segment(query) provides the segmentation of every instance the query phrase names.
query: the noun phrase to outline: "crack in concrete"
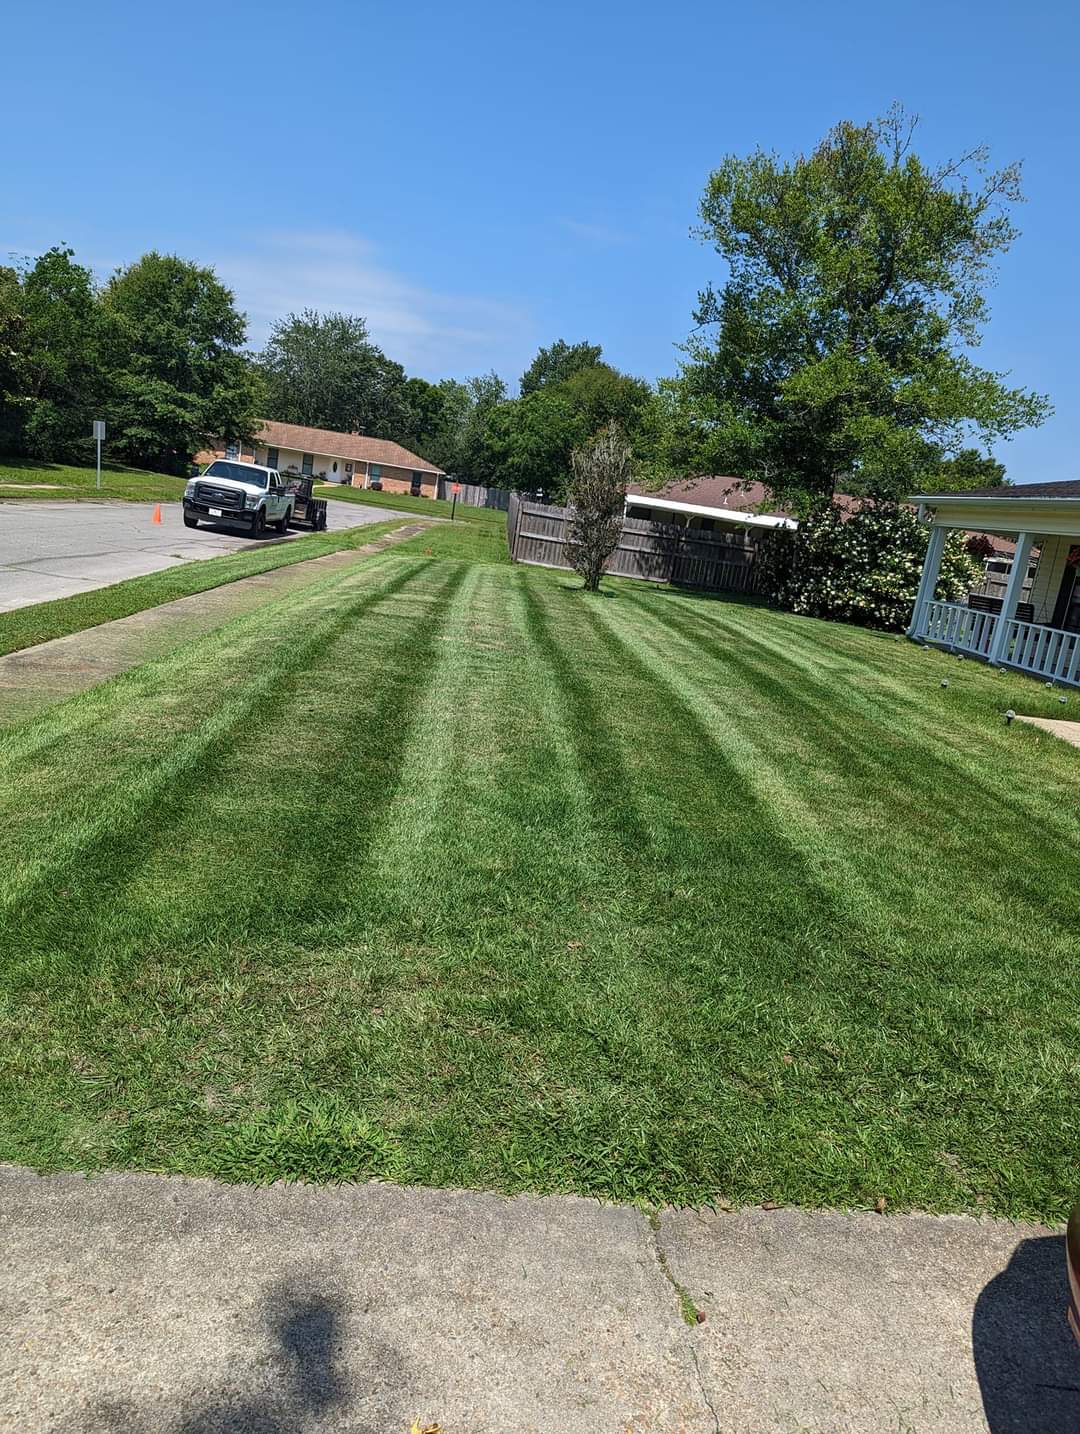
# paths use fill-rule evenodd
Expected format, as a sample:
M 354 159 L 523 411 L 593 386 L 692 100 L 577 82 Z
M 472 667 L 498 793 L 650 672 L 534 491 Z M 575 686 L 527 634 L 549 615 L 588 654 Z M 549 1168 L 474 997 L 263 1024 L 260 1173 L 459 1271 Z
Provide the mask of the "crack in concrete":
M 714 1428 L 714 1434 L 722 1434 L 718 1413 L 705 1385 L 696 1348 L 691 1346 L 691 1355 L 698 1383 L 702 1398 L 713 1420 Z
M 649 1209 L 643 1212 L 649 1232 L 650 1244 L 658 1267 L 664 1279 L 674 1291 L 682 1319 L 689 1326 L 696 1329 L 703 1319 L 702 1313 L 697 1307 L 688 1290 L 675 1278 L 667 1259 L 659 1244 L 660 1218 L 657 1209 Z M 712 1419 L 714 1434 L 722 1434 L 719 1415 L 705 1384 L 696 1347 L 691 1343 L 690 1350 L 695 1376 L 702 1401 Z
M 655 1209 L 650 1209 L 645 1214 L 655 1259 L 662 1274 L 675 1292 L 681 1315 L 685 1323 L 695 1328 L 703 1318 L 687 1289 L 674 1277 L 667 1260 L 659 1245 L 658 1236 L 660 1227 L 659 1214 Z

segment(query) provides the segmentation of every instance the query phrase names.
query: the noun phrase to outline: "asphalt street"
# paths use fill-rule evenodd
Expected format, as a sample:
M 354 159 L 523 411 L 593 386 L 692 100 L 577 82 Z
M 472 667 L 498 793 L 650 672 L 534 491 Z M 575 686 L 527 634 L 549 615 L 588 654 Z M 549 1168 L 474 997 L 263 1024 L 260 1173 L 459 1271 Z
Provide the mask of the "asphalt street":
M 184 528 L 180 503 L 161 504 L 161 525 L 153 524 L 154 503 L 19 500 L 0 501 L 0 611 L 67 596 L 197 559 L 212 557 L 252 547 L 252 538 L 234 528 L 201 526 L 196 531 Z M 339 530 L 412 515 L 335 500 L 328 500 L 328 529 Z M 284 538 L 274 536 L 260 541 L 288 542 L 303 534 L 297 530 Z

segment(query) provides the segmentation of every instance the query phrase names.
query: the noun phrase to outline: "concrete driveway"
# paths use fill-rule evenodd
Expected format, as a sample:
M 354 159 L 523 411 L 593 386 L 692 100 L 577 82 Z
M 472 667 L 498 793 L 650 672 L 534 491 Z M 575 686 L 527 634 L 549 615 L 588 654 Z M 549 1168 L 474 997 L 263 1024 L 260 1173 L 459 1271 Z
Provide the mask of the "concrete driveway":
M 400 1434 L 438 1422 L 443 1434 L 987 1434 L 1074 1434 L 1080 1424 L 1080 1354 L 1067 1330 L 1061 1232 L 991 1220 L 750 1209 L 728 1214 L 665 1211 L 651 1221 L 637 1210 L 572 1197 L 518 1198 L 387 1185 L 242 1187 L 149 1175 L 47 1176 L 0 1166 L 0 1430 L 84 1434 Z
M 250 548 L 253 540 L 235 529 L 222 526 L 185 529 L 180 503 L 161 504 L 162 525 L 152 523 L 155 504 L 119 502 L 10 501 L 0 501 L 0 611 L 63 597 L 182 563 Z M 412 515 L 330 499 L 328 506 L 328 529 L 340 530 Z M 303 534 L 291 532 L 286 538 L 268 537 L 268 542 L 288 542 Z

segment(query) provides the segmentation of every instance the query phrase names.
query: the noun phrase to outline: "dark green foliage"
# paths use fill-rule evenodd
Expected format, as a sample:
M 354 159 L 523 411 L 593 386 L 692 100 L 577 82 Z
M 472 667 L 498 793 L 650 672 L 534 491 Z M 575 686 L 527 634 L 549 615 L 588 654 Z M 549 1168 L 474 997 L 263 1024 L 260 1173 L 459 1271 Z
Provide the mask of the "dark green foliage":
M 701 332 L 687 344 L 687 363 L 672 390 L 674 409 L 669 455 L 687 471 L 729 473 L 762 480 L 780 499 L 830 494 L 837 491 L 899 496 L 912 491 L 974 432 L 983 445 L 1043 420 L 1050 408 L 1045 399 L 1005 384 L 1003 376 L 975 366 L 966 350 L 976 344 L 988 314 L 984 295 L 992 262 L 1016 237 L 1007 209 L 1021 198 L 1017 166 L 987 174 L 981 149 L 936 169 L 926 166 L 909 148 L 914 122 L 895 109 L 885 119 L 861 127 L 844 121 L 811 153 L 789 162 L 760 150 L 746 158 L 728 156 L 711 176 L 701 203 L 701 235 L 726 260 L 731 276 L 721 291 L 702 292 L 695 318 Z
M 369 339 L 366 321 L 360 316 L 306 310 L 275 323 L 259 363 L 265 382 L 265 411 L 273 420 L 404 441 L 402 436 L 418 415 L 410 413 L 403 366 L 391 360 Z
M 518 399 L 502 404 L 492 412 L 487 425 L 486 442 L 500 486 L 526 491 L 543 490 L 551 493 L 560 491 L 568 474 L 571 451 L 589 436 L 584 416 L 562 392 L 559 387 L 536 390 Z
M 259 408 L 259 391 L 252 366 L 241 351 L 246 328 L 230 294 L 210 271 L 173 256 L 150 253 L 97 288 L 88 269 L 73 262 L 72 250 L 57 246 L 20 270 L 0 269 L 0 450 L 20 456 L 80 464 L 92 459 L 91 420 L 102 417 L 107 423 L 106 457 L 169 473 L 182 473 L 194 453 L 214 438 L 250 438 Z
M 924 481 L 924 490 L 930 492 L 956 492 L 979 488 L 1003 486 L 1007 483 L 1005 465 L 990 456 L 972 448 L 963 448 L 953 458 L 941 462 L 936 471 Z
M 109 375 L 109 451 L 132 462 L 167 472 L 182 473 L 194 453 L 217 439 L 250 439 L 256 425 L 260 394 L 253 368 L 241 350 L 245 337 L 245 320 L 235 307 L 232 293 L 218 281 L 213 271 L 174 256 L 151 252 L 111 278 L 102 293 L 103 350 Z
M 801 520 L 797 531 L 775 530 L 759 539 L 758 558 L 764 596 L 778 605 L 796 613 L 894 631 L 904 630 L 910 620 L 931 530 L 910 508 L 885 501 L 868 501 L 847 517 L 836 502 L 820 502 Z M 950 534 L 944 551 L 937 597 L 952 601 L 968 594 L 982 570 L 967 548 L 962 533 Z
M 9 269 L 0 272 L 0 395 L 3 400 L 3 415 L 0 419 L 0 449 L 35 457 L 83 460 L 92 453 L 91 423 L 99 415 L 107 387 L 101 364 L 100 313 L 91 271 L 73 262 L 73 250 L 56 246 L 19 272 Z
M 567 345 L 561 339 L 548 349 L 542 349 L 522 380 L 520 398 L 500 403 L 491 413 L 484 430 L 485 459 L 499 485 L 520 490 L 541 491 L 556 501 L 563 493 L 570 474 L 572 451 L 613 421 L 633 440 L 653 398 L 653 390 L 646 382 L 623 373 L 601 360 L 599 346 L 585 344 Z
M 520 392 L 522 396 L 560 384 L 581 370 L 600 363 L 602 350 L 600 345 L 592 345 L 584 341 L 570 345 L 560 338 L 548 348 L 541 348 L 520 381 Z

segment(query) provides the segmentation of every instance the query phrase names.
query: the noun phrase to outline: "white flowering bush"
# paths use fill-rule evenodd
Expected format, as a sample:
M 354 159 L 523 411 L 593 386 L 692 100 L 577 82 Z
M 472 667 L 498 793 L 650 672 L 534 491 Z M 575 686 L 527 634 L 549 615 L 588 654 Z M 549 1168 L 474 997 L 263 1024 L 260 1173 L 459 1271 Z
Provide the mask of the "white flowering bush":
M 775 530 L 760 543 L 757 561 L 763 595 L 778 605 L 797 613 L 887 630 L 903 630 L 910 619 L 931 531 L 912 509 L 893 503 L 869 502 L 846 516 L 835 502 L 822 504 L 801 521 L 797 531 Z M 950 534 L 946 541 L 936 597 L 957 601 L 975 585 L 981 573 L 980 563 L 967 551 L 962 534 Z

